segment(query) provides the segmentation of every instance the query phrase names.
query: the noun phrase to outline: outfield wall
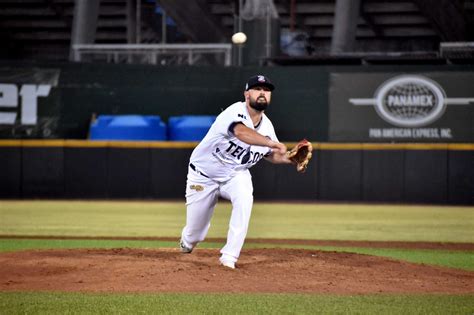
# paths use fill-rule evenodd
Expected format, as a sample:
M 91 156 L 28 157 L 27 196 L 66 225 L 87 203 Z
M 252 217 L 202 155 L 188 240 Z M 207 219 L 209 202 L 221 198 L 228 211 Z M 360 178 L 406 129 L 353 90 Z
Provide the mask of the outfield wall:
M 303 138 L 321 142 L 377 142 L 474 143 L 474 92 L 471 85 L 474 80 L 474 65 L 408 65 L 264 67 L 161 67 L 144 65 L 108 64 L 0 62 L 0 139 L 87 139 L 91 120 L 96 115 L 159 115 L 165 123 L 170 116 L 189 115 L 217 115 L 230 104 L 243 99 L 243 92 L 246 80 L 252 75 L 260 73 L 268 75 L 276 85 L 271 104 L 266 112 L 274 124 L 277 135 L 281 141 L 298 141 Z
M 364 144 L 314 143 L 314 158 L 305 174 L 298 174 L 291 165 L 273 165 L 263 161 L 251 169 L 254 185 L 254 193 L 257 200 L 287 200 L 385 202 L 449 204 L 474 204 L 474 144 Z M 27 198 L 144 199 L 184 199 L 185 183 L 189 157 L 196 143 L 186 142 L 111 142 L 72 140 L 0 140 L 0 147 L 0 198 L 15 199 Z M 295 143 L 287 143 L 290 148 Z

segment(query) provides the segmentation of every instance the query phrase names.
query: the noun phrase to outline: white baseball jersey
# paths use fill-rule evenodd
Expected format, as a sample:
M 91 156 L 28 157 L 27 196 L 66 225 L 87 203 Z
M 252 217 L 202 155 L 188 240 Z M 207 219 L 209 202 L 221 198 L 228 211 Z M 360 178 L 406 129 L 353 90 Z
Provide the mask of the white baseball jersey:
M 278 141 L 272 123 L 263 112 L 262 119 L 258 126 L 255 128 L 248 112 L 245 102 L 236 102 L 223 111 L 217 118 L 204 138 L 194 150 L 191 156 L 190 161 L 198 171 L 204 174 L 211 179 L 218 182 L 224 182 L 235 176 L 237 172 L 248 169 L 254 165 L 265 156 L 271 153 L 271 148 L 246 144 L 235 137 L 230 127 L 239 122 L 274 141 Z

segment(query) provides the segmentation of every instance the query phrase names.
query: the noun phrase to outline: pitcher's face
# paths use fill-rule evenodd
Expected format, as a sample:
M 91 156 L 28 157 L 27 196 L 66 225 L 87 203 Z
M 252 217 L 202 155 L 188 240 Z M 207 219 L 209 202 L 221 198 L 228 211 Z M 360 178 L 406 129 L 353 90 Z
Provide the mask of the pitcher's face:
M 264 86 L 256 86 L 245 92 L 249 94 L 245 96 L 248 98 L 250 107 L 258 111 L 262 111 L 266 110 L 271 101 L 271 92 L 269 88 Z

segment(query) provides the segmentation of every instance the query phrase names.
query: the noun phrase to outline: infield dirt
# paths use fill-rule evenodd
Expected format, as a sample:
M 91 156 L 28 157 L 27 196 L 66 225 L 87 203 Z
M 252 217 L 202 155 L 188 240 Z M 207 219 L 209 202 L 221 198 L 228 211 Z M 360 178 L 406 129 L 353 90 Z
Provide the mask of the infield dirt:
M 119 248 L 113 249 L 28 250 L 0 254 L 0 291 L 69 291 L 92 292 L 240 292 L 341 294 L 394 293 L 435 293 L 468 294 L 474 293 L 474 272 L 412 263 L 374 256 L 349 253 L 294 249 L 248 249 L 243 251 L 236 270 L 227 269 L 218 264 L 219 251 L 211 249 L 197 249 L 191 254 L 182 254 L 176 249 L 141 249 Z

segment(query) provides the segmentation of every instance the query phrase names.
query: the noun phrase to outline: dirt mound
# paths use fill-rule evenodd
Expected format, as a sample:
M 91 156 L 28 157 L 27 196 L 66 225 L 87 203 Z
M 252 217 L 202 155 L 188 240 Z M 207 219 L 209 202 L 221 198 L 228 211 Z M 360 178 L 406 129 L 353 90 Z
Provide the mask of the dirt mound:
M 236 292 L 315 293 L 356 294 L 373 293 L 435 293 L 470 294 L 474 293 L 474 272 L 411 263 L 373 256 L 347 253 L 292 249 L 251 249 L 243 251 L 235 271 L 218 265 L 219 250 L 197 249 L 191 254 L 182 254 L 176 249 L 121 249 L 86 249 L 22 251 L 0 254 L 0 291 L 39 290 L 58 291 L 107 292 Z

